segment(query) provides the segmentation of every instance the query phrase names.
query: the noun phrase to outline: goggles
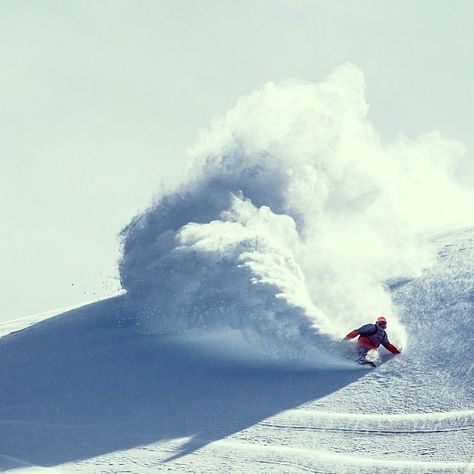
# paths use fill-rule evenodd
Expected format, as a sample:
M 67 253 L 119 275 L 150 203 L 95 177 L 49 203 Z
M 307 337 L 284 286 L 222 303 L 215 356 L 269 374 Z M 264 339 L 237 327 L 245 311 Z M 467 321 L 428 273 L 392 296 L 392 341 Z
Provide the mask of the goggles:
M 376 325 L 384 329 L 387 327 L 387 323 L 383 321 L 378 321 L 377 320 Z

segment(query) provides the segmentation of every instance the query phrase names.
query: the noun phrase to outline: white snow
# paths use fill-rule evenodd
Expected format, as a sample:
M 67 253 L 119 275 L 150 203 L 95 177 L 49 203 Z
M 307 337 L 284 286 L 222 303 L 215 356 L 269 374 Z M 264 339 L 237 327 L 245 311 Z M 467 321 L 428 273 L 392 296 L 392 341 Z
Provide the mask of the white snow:
M 344 66 L 319 85 L 300 82 L 272 83 L 244 98 L 204 136 L 193 152 L 196 164 L 179 188 L 160 198 L 124 229 L 121 277 L 126 293 L 54 314 L 42 314 L 0 325 L 0 470 L 22 472 L 92 472 L 265 473 L 474 472 L 473 320 L 474 306 L 474 232 L 466 204 L 473 203 L 472 192 L 459 186 L 451 177 L 448 164 L 461 152 L 460 146 L 435 135 L 383 145 L 368 120 L 362 74 L 352 66 Z M 350 330 L 374 319 L 381 312 L 389 318 L 388 334 L 393 342 L 404 347 L 401 357 L 389 357 L 375 370 L 358 367 L 351 358 L 353 343 L 339 341 Z

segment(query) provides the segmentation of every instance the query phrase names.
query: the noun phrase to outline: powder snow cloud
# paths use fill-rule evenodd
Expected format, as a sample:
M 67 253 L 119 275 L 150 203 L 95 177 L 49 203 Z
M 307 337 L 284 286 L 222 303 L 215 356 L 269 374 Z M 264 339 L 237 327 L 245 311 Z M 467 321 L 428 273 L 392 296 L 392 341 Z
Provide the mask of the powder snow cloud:
M 464 151 L 462 146 L 433 132 L 411 140 L 401 135 L 390 143 L 383 143 L 367 115 L 364 78 L 360 70 L 351 64 L 339 67 L 323 82 L 315 83 L 293 80 L 269 84 L 241 98 L 224 116 L 216 118 L 190 152 L 192 159 L 188 174 L 176 188 L 161 195 L 148 210 L 134 219 L 123 231 L 123 256 L 120 266 L 122 284 L 136 304 L 144 328 L 161 333 L 183 333 L 190 330 L 214 331 L 224 327 L 239 330 L 249 338 L 261 337 L 290 356 L 311 346 L 323 358 L 322 342 L 340 338 L 345 332 L 386 313 L 389 319 L 389 332 L 394 342 L 406 344 L 406 335 L 388 291 L 388 282 L 418 276 L 432 261 L 433 251 L 425 235 L 452 225 L 466 224 L 465 202 L 473 197 L 455 181 L 451 170 Z

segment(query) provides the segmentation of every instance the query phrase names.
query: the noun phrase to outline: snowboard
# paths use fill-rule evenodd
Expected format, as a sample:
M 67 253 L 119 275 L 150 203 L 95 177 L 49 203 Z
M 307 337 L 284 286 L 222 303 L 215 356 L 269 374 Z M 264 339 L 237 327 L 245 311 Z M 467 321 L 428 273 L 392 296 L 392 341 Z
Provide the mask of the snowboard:
M 376 348 L 372 350 L 367 352 L 366 356 L 360 356 L 355 360 L 358 364 L 363 366 L 366 368 L 376 368 L 395 357 L 395 355 L 390 353 L 384 354 L 380 354 Z
M 368 368 L 375 368 L 382 363 L 382 360 L 378 350 L 374 349 L 368 351 L 365 355 L 358 355 L 360 356 L 356 360 L 358 364 L 362 365 Z

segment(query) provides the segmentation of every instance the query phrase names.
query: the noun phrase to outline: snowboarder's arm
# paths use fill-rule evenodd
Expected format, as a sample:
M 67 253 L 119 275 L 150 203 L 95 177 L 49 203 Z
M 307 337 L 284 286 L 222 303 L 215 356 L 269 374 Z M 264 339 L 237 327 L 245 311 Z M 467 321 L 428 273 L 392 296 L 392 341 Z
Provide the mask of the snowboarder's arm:
M 344 337 L 345 340 L 349 340 L 354 338 L 355 337 L 359 335 L 359 334 L 358 330 L 353 330 Z
M 400 354 L 400 350 L 395 346 L 392 344 L 388 342 L 382 345 L 389 351 L 394 354 Z

